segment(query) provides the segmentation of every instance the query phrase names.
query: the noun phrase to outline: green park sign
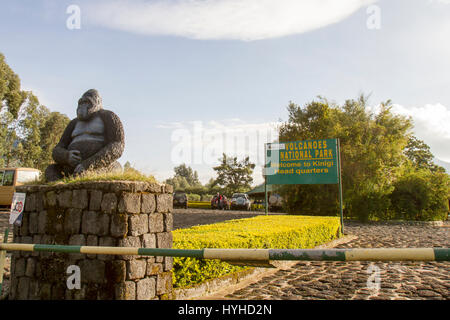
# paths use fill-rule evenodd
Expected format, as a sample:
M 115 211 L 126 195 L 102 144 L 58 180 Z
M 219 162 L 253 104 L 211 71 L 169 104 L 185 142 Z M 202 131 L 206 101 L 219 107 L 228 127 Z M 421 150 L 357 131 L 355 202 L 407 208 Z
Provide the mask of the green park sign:
M 338 139 L 319 139 L 315 140 L 296 141 L 276 143 L 267 143 L 265 147 L 265 166 L 264 170 L 265 182 L 265 203 L 268 203 L 267 189 L 267 185 L 302 184 L 338 184 L 339 199 L 340 205 L 341 230 L 344 234 L 343 217 L 343 205 L 340 156 L 340 145 Z M 265 206 L 266 215 L 269 207 Z
M 339 170 L 338 145 L 336 139 L 323 139 L 319 140 L 312 140 L 277 143 L 268 143 L 266 146 L 266 172 L 267 184 L 335 184 L 339 183 Z

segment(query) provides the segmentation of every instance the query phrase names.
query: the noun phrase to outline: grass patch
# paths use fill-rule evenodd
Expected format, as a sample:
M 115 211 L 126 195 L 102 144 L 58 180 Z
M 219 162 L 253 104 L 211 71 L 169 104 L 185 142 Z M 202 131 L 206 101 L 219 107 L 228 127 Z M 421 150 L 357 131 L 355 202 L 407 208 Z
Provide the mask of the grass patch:
M 338 217 L 322 217 L 287 215 L 278 215 L 274 216 L 260 216 L 243 219 L 239 219 L 208 225 L 197 226 L 186 229 L 178 229 L 173 232 L 174 240 L 173 247 L 179 249 L 226 248 L 246 248 L 277 249 L 311 248 L 338 238 L 340 234 L 340 222 Z M 192 258 L 174 258 L 173 271 L 173 283 L 175 288 L 184 288 L 215 278 L 244 269 L 249 267 L 234 266 L 218 260 L 203 260 Z
M 67 177 L 53 182 L 46 182 L 44 175 L 41 175 L 40 179 L 26 184 L 29 185 L 44 185 L 67 184 L 94 181 L 142 181 L 152 183 L 159 183 L 154 177 L 150 175 L 146 175 L 136 170 L 131 168 L 132 169 L 125 169 L 122 171 L 117 171 L 110 172 L 102 171 L 86 171 L 79 175 Z

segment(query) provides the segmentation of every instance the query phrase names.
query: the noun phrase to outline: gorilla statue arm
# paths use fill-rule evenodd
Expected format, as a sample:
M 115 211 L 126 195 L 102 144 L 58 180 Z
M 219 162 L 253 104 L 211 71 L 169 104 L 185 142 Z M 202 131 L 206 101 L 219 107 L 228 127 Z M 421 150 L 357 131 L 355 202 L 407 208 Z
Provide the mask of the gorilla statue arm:
M 122 124 L 118 116 L 114 113 L 108 110 L 101 109 L 98 113 L 104 124 L 105 132 L 105 146 L 88 158 L 81 161 L 81 171 L 86 170 L 102 168 L 107 167 L 117 160 L 122 155 L 124 148 L 124 132 Z
M 77 120 L 78 119 L 73 119 L 67 126 L 63 133 L 61 138 L 59 142 L 55 147 L 52 152 L 52 156 L 56 163 L 64 164 L 69 165 L 69 154 L 68 147 L 72 139 L 71 135 L 73 130 L 74 130 Z

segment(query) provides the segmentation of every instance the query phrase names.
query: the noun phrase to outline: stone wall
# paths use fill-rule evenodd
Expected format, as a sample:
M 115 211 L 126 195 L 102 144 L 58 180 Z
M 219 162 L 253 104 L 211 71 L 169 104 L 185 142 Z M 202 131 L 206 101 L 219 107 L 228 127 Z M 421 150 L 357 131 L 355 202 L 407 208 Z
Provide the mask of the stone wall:
M 164 185 L 152 184 L 144 182 L 113 181 L 111 182 L 88 182 L 47 186 L 34 186 L 18 187 L 16 191 L 26 193 L 25 209 L 21 227 L 14 227 L 14 243 L 133 247 L 160 248 L 172 248 L 172 187 Z M 75 253 L 26 252 L 13 251 L 11 259 L 11 272 L 10 299 L 132 299 L 144 300 L 151 299 L 167 299 L 172 297 L 172 270 L 173 258 L 161 257 L 80 254 Z M 81 273 L 81 289 L 70 289 L 66 286 L 69 275 L 66 269 L 71 265 L 79 266 Z

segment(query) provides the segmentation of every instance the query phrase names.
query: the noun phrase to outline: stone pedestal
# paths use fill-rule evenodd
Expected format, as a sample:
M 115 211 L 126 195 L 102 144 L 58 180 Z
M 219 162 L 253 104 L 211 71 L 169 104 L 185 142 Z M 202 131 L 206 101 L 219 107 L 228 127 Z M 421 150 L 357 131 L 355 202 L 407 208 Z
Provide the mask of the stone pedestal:
M 47 186 L 32 186 L 18 187 L 16 191 L 26 193 L 25 208 L 22 225 L 14 228 L 14 243 L 57 244 L 61 245 L 166 248 L 172 248 L 172 187 L 165 185 L 151 184 L 144 182 L 112 181 L 110 182 L 88 182 Z M 12 251 L 11 272 L 10 299 L 112 299 L 116 300 L 129 299 L 133 300 L 168 299 L 172 297 L 172 257 L 158 257 L 84 254 L 73 253 L 29 252 Z M 81 280 L 81 289 L 68 289 L 67 280 L 74 272 L 68 272 L 69 266 L 79 266 Z

